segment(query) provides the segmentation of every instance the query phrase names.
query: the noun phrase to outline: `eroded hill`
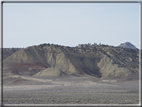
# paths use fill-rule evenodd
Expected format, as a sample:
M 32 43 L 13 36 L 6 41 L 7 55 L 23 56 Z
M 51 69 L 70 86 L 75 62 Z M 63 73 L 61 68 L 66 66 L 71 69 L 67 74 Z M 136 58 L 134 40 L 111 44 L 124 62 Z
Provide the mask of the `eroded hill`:
M 40 77 L 65 76 L 69 75 L 78 76 L 87 76 L 87 75 L 105 79 L 118 78 L 123 78 L 138 74 L 139 68 L 139 51 L 135 49 L 128 49 L 119 47 L 115 47 L 106 45 L 96 45 L 88 47 L 70 47 L 51 44 L 40 44 L 42 45 L 28 47 L 24 49 L 21 49 L 17 51 L 8 57 L 3 61 L 3 76 L 5 77 L 9 77 L 15 75 L 27 76 L 34 77 Z

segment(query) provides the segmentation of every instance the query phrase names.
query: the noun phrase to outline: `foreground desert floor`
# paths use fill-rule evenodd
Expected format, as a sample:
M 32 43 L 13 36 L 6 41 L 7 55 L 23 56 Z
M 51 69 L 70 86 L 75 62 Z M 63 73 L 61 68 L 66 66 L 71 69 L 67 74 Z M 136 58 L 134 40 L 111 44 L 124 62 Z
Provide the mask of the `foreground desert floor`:
M 3 85 L 3 103 L 6 104 L 138 104 L 139 102 L 139 82 L 138 80 L 132 81 L 125 81 L 107 80 L 103 80 L 92 77 L 73 77 L 43 78 L 37 78 L 21 77 L 25 79 L 24 80 L 19 82 L 12 83 L 8 83 Z

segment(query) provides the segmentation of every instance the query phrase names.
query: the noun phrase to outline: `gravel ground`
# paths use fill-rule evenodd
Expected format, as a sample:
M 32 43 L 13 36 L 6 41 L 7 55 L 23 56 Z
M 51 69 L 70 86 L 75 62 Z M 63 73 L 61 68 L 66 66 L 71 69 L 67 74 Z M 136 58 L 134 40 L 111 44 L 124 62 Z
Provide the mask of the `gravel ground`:
M 117 93 L 65 93 L 55 92 L 57 93 L 40 92 L 36 93 L 35 92 L 31 93 L 17 93 L 19 94 L 14 93 L 10 93 L 4 94 L 4 104 L 137 104 L 139 102 L 138 97 L 138 95 L 134 93 L 121 93 L 123 94 Z
M 40 85 L 28 85 L 24 84 L 16 86 L 4 86 L 3 89 L 3 104 L 138 104 L 139 102 L 139 86 L 138 81 L 127 81 L 120 83 L 116 82 L 96 81 L 92 81 L 92 79 L 82 78 L 75 78 L 71 79 L 52 79 L 51 84 L 52 82 L 52 86 L 49 82 L 45 85 L 45 83 Z

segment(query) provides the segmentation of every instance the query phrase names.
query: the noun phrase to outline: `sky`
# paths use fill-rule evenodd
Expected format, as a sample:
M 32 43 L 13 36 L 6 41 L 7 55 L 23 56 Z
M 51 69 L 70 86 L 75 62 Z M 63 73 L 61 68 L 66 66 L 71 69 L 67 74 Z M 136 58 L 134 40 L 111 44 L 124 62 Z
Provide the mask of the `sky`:
M 30 46 L 37 45 L 45 43 L 55 44 L 74 47 L 80 44 L 95 43 L 99 44 L 99 43 L 113 46 L 117 46 L 125 42 L 130 42 L 138 48 L 140 48 L 140 10 L 139 12 L 140 4 L 138 3 L 4 3 L 3 6 L 3 48 L 24 48 Z

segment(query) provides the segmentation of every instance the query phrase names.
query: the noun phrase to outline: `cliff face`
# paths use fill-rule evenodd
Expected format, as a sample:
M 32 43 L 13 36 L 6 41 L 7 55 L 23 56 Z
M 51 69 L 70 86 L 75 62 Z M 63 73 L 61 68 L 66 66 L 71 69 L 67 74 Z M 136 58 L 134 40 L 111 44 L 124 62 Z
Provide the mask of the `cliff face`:
M 139 54 L 138 50 L 132 49 L 128 49 L 103 45 L 96 45 L 92 47 L 83 48 L 81 47 L 69 47 L 56 45 L 44 44 L 40 44 L 42 45 L 27 47 L 29 48 L 22 49 L 14 53 L 8 57 L 3 61 L 3 72 L 4 76 L 19 75 L 26 76 L 41 77 L 62 76 L 70 75 L 79 76 L 88 76 L 86 75 L 94 76 L 100 78 L 117 78 L 126 77 L 130 75 L 136 74 L 138 73 L 139 65 Z

